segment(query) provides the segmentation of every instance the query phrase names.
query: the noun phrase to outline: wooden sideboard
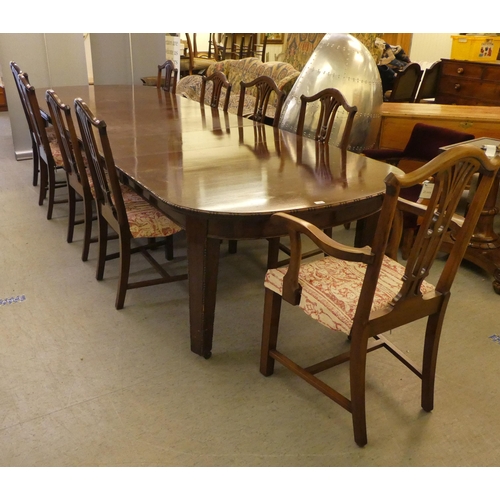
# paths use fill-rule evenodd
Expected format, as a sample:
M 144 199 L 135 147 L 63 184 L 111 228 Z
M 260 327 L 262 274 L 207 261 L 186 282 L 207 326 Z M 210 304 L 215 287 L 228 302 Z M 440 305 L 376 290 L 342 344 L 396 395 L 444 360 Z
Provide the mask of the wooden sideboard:
M 500 61 L 484 62 L 469 61 L 452 59 L 442 59 L 441 72 L 435 102 L 441 104 L 477 105 L 494 106 L 500 106 Z
M 500 107 L 490 106 L 471 106 L 417 103 L 396 103 L 384 102 L 381 107 L 381 126 L 378 143 L 379 148 L 390 148 L 403 150 L 416 123 L 424 123 L 470 133 L 477 138 L 484 137 L 500 138 Z

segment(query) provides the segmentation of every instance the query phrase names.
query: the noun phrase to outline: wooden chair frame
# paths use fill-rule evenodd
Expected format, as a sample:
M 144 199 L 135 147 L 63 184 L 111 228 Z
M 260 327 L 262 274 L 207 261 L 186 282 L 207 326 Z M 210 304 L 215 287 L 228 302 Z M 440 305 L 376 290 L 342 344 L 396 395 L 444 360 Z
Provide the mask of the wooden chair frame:
M 215 71 L 209 76 L 202 75 L 202 82 L 200 94 L 200 103 L 204 106 L 205 100 L 206 86 L 208 82 L 212 82 L 212 92 L 209 106 L 218 109 L 222 88 L 226 89 L 223 111 L 227 112 L 228 110 L 232 86 L 223 72 L 219 71 Z
M 157 88 L 161 88 L 166 91 L 176 94 L 176 88 L 178 77 L 178 70 L 175 66 L 173 61 L 167 60 L 163 64 L 158 65 L 157 82 Z M 162 86 L 162 75 L 163 71 L 165 72 L 164 82 Z
M 13 74 L 16 86 L 27 122 L 30 133 L 32 144 L 33 166 L 33 186 L 38 185 L 39 165 L 39 154 L 36 136 L 32 124 L 30 116 L 21 86 L 21 82 L 19 76 L 22 72 L 19 66 L 13 61 L 10 62 L 10 67 Z M 27 82 L 29 83 L 28 73 L 24 73 Z
M 246 117 L 258 122 L 271 124 L 275 127 L 278 126 L 285 97 L 285 92 L 279 89 L 274 80 L 268 76 L 260 76 L 249 82 L 240 82 L 240 93 L 237 114 L 243 116 L 244 103 L 245 99 L 246 89 L 256 86 L 257 92 L 253 113 Z M 274 117 L 270 123 L 270 119 L 266 117 L 266 113 L 268 106 L 270 97 L 273 92 L 276 94 L 277 98 L 276 112 Z
M 402 71 L 398 73 L 392 90 L 388 100 L 391 102 L 408 102 L 413 103 L 415 99 L 422 76 L 423 71 L 418 63 L 410 63 Z
M 332 88 L 327 88 L 311 96 L 300 95 L 301 104 L 299 114 L 297 129 L 297 135 L 302 136 L 304 133 L 304 127 L 307 104 L 320 101 L 320 113 L 314 139 L 323 143 L 329 142 L 331 133 L 339 108 L 342 107 L 348 114 L 343 134 L 340 143 L 340 147 L 345 150 L 347 148 L 355 116 L 357 112 L 357 107 L 349 105 L 343 95 L 338 89 Z
M 87 261 L 91 242 L 96 242 L 97 238 L 92 239 L 92 227 L 94 202 L 88 177 L 89 173 L 85 166 L 73 121 L 70 107 L 62 102 L 53 90 L 47 90 L 46 99 L 63 160 L 68 186 L 68 206 L 69 210 L 67 240 L 68 244 L 73 241 L 74 228 L 76 224 L 84 224 L 84 233 L 82 255 L 82 261 Z M 83 220 L 76 220 L 76 201 L 79 196 L 83 203 Z
M 132 237 L 131 233 L 119 178 L 108 137 L 106 123 L 102 120 L 98 120 L 86 104 L 79 98 L 74 100 L 77 119 L 89 168 L 93 179 L 98 216 L 98 237 L 99 247 L 96 280 L 103 280 L 105 261 L 119 256 L 120 262 L 120 268 L 115 305 L 116 309 L 123 309 L 126 291 L 130 289 L 172 282 L 187 279 L 187 274 L 177 275 L 170 275 L 153 257 L 148 251 L 159 246 L 158 242 L 152 241 L 145 245 L 132 248 Z M 151 279 L 129 283 L 129 277 L 131 254 L 139 251 L 162 277 L 155 279 Z M 108 225 L 118 234 L 120 249 L 118 254 L 107 255 Z M 168 236 L 164 243 L 172 247 L 172 236 Z
M 265 377 L 272 374 L 276 360 L 351 413 L 355 440 L 360 447 L 367 443 L 365 398 L 365 384 L 366 356 L 368 352 L 384 347 L 421 379 L 421 407 L 429 413 L 434 407 L 434 384 L 439 341 L 446 310 L 450 297 L 450 289 L 497 173 L 500 161 L 493 165 L 479 148 L 468 146 L 458 146 L 447 151 L 412 173 L 400 175 L 389 174 L 386 179 L 386 192 L 373 242 L 372 247 L 355 248 L 337 243 L 311 224 L 287 214 L 275 214 L 272 218 L 286 227 L 291 238 L 292 257 L 282 283 L 283 287 L 281 295 L 266 287 L 260 371 Z M 277 349 L 280 310 L 282 299 L 293 305 L 300 304 L 302 289 L 299 276 L 301 265 L 301 234 L 306 235 L 326 254 L 338 259 L 366 263 L 366 269 L 355 311 L 349 336 L 349 350 L 305 369 Z M 386 254 L 394 260 L 401 232 L 401 210 L 408 210 L 422 217 L 422 223 L 404 271 L 401 288 L 388 305 L 372 312 L 372 306 L 383 261 Z M 421 367 L 417 366 L 400 350 L 384 337 L 383 333 L 425 317 L 427 322 Z M 449 230 L 453 233 L 454 245 L 439 277 L 434 291 L 423 294 L 421 290 L 422 283 L 427 277 L 441 245 Z M 319 379 L 316 374 L 346 361 L 350 361 L 350 399 Z M 430 178 L 434 178 L 434 188 L 427 207 L 398 198 L 400 189 L 419 184 Z M 465 218 L 455 215 L 464 188 L 475 173 L 480 173 L 480 182 Z
M 18 77 L 20 82 L 20 87 L 23 98 L 26 104 L 26 108 L 37 145 L 38 157 L 40 165 L 40 186 L 39 205 L 42 205 L 45 198 L 48 197 L 47 220 L 52 218 L 53 209 L 55 204 L 67 203 L 68 199 L 55 199 L 56 189 L 67 186 L 66 180 L 60 181 L 56 179 L 58 168 L 54 160 L 46 130 L 46 123 L 40 109 L 36 95 L 35 89 L 28 81 L 22 72 Z

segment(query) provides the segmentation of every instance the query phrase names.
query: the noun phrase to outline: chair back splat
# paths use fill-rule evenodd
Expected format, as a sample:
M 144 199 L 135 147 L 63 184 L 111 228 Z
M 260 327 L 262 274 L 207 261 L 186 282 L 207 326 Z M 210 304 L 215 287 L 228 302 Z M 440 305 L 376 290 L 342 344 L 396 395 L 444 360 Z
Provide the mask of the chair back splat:
M 172 60 L 166 60 L 162 65 L 158 65 L 157 84 L 157 88 L 161 88 L 174 94 L 176 93 L 176 88 L 178 77 L 178 70 L 174 64 Z M 165 72 L 165 76 L 163 76 L 163 71 Z
M 278 126 L 283 104 L 285 99 L 285 92 L 279 89 L 274 80 L 268 76 L 260 76 L 249 82 L 240 82 L 240 94 L 237 114 L 243 117 L 243 112 L 245 99 L 246 89 L 256 86 L 256 95 L 253 113 L 246 117 L 258 122 L 271 124 L 276 127 Z M 274 119 L 265 116 L 270 102 L 270 98 L 273 93 L 276 95 L 276 102 Z
M 227 113 L 229 104 L 232 85 L 227 79 L 226 75 L 220 71 L 216 70 L 209 76 L 202 75 L 202 82 L 200 96 L 200 102 L 203 106 L 205 102 L 205 96 L 207 84 L 208 82 L 212 82 L 212 92 L 209 105 L 214 108 L 218 108 L 223 88 L 225 89 L 225 93 L 223 111 Z
M 288 214 L 276 214 L 271 217 L 288 231 L 291 243 L 290 266 L 268 270 L 265 281 L 265 299 L 260 372 L 268 377 L 273 373 L 276 360 L 336 402 L 351 413 L 355 440 L 360 447 L 367 443 L 365 398 L 366 354 L 383 347 L 421 379 L 421 407 L 430 412 L 434 405 L 434 383 L 439 340 L 453 282 L 499 168 L 500 160 L 490 161 L 481 149 L 471 146 L 459 145 L 448 150 L 411 173 L 398 175 L 391 173 L 386 178 L 386 191 L 372 247 L 357 248 L 339 244 L 313 225 Z M 331 330 L 348 334 L 349 350 L 304 368 L 277 349 L 280 310 L 282 299 L 301 308 L 307 314 Z M 419 366 L 383 335 L 397 328 L 427 317 L 422 362 Z M 392 258 L 401 234 L 401 215 L 405 210 L 423 218 L 406 265 L 402 265 Z M 318 378 L 315 374 L 349 360 L 350 399 Z M 419 184 L 432 178 L 433 190 L 427 206 L 407 201 L 399 196 L 401 190 Z M 426 281 L 445 236 L 452 238 L 454 245 L 434 285 Z M 301 262 L 301 235 L 308 236 L 327 256 L 308 263 Z M 465 188 L 474 174 L 479 174 L 479 184 L 464 217 L 457 215 L 457 209 Z
M 307 104 L 320 101 L 320 112 L 314 138 L 317 141 L 324 143 L 329 141 L 332 129 L 337 116 L 338 109 L 342 107 L 348 115 L 340 143 L 341 149 L 346 149 L 348 144 L 349 138 L 357 108 L 356 106 L 350 106 L 340 91 L 334 88 L 328 88 L 321 91 L 314 95 L 310 96 L 301 95 L 301 104 L 298 121 L 297 130 L 297 135 L 303 135 Z

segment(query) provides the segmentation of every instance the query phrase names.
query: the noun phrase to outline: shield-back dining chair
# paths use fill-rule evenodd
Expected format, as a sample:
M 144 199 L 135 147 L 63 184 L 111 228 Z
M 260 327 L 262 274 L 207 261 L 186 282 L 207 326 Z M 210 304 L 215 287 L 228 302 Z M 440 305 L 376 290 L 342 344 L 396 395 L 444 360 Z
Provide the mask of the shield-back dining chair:
M 386 179 L 386 191 L 372 247 L 355 248 L 338 243 L 312 224 L 287 214 L 276 214 L 271 217 L 289 231 L 292 252 L 289 266 L 268 270 L 265 279 L 265 299 L 260 370 L 263 375 L 270 376 L 277 361 L 351 413 L 355 442 L 361 447 L 367 443 L 365 396 L 367 353 L 383 347 L 421 379 L 421 407 L 429 413 L 434 407 L 434 385 L 439 342 L 452 284 L 498 170 L 499 163 L 493 165 L 479 148 L 463 145 L 450 149 L 410 174 L 389 174 Z M 278 333 L 282 299 L 293 305 L 298 305 L 310 317 L 334 332 L 342 332 L 347 335 L 347 350 L 339 354 L 333 353 L 327 358 L 305 367 L 302 357 L 312 339 L 309 329 L 303 327 L 304 339 L 293 360 L 278 347 Z M 392 342 L 397 333 L 394 329 L 427 317 L 423 348 L 422 364 L 416 364 Z M 406 265 L 399 264 L 395 259 L 401 228 L 400 210 L 409 210 L 423 219 Z M 400 189 L 421 183 L 428 178 L 434 178 L 434 187 L 427 206 L 411 203 L 399 197 Z M 348 361 L 350 391 L 336 390 L 317 374 Z M 454 241 L 453 248 L 438 277 L 433 276 L 433 285 L 429 280 L 429 274 L 442 242 L 450 230 Z M 477 190 L 465 217 L 459 217 L 456 213 L 464 188 L 476 172 L 481 174 Z M 309 238 L 328 256 L 306 263 L 301 263 L 301 234 Z M 329 347 L 326 343 L 320 347 L 328 356 Z M 392 331 L 390 338 L 383 333 Z

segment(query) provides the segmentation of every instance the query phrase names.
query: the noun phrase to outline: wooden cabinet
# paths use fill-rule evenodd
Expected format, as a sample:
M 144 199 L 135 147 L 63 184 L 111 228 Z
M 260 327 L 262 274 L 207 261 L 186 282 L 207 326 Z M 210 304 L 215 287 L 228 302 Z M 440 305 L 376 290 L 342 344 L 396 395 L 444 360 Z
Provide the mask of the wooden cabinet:
M 500 62 L 480 62 L 450 59 L 443 59 L 440 78 L 437 91 L 436 103 L 443 104 L 477 105 L 492 106 L 500 106 Z
M 472 134 L 477 138 L 482 137 L 490 137 L 500 139 L 500 107 L 484 106 L 466 106 L 412 103 L 396 103 L 384 102 L 381 107 L 381 127 L 378 147 L 403 150 L 416 123 L 423 123 L 451 129 Z
M 0 86 L 0 111 L 7 111 L 7 103 L 6 98 L 5 91 L 4 87 Z

